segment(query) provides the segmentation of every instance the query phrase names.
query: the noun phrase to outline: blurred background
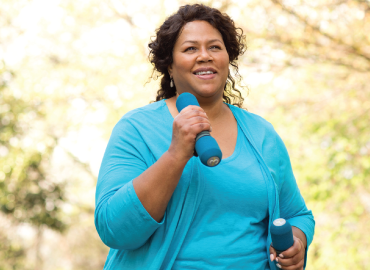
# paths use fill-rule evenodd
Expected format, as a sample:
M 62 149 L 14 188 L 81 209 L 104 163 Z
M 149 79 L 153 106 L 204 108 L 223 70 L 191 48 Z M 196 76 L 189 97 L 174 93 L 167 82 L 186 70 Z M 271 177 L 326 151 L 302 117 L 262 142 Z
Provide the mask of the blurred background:
M 196 1 L 159 0 L 137 1 L 115 0 L 0 0 L 0 269 L 35 269 L 39 270 L 102 269 L 109 249 L 99 239 L 93 223 L 95 186 L 102 156 L 114 124 L 128 111 L 153 101 L 160 81 L 151 79 L 152 67 L 148 60 L 148 43 L 166 17 L 172 14 L 182 5 Z M 370 269 L 370 54 L 370 0 L 227 0 L 221 1 L 197 1 L 219 9 L 232 17 L 247 36 L 248 50 L 239 62 L 246 108 L 270 121 L 286 143 L 300 190 L 316 219 L 316 233 L 309 252 L 308 269 Z

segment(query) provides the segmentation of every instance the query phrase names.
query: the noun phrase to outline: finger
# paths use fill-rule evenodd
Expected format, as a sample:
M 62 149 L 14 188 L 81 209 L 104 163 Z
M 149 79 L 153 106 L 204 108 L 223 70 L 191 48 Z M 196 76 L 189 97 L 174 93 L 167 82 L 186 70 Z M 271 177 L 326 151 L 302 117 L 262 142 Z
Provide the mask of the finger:
M 294 241 L 293 246 L 288 249 L 280 254 L 280 257 L 283 258 L 291 258 L 293 257 L 301 251 L 303 247 L 302 241 L 299 238 L 295 237 L 294 236 Z
M 191 133 L 196 135 L 197 134 L 201 132 L 202 131 L 207 131 L 211 130 L 211 127 L 210 123 L 204 122 L 200 122 L 202 123 L 196 123 L 190 126 L 191 132 Z
M 198 123 L 207 123 L 211 124 L 210 123 L 209 119 L 201 115 L 195 115 L 191 117 L 183 120 L 185 121 L 184 123 L 190 124 L 190 125 Z
M 188 115 L 184 115 L 184 117 L 180 117 L 176 119 L 175 118 L 174 125 L 178 128 L 180 128 L 187 133 L 189 132 L 191 127 L 194 125 L 200 124 L 203 123 L 209 125 L 206 130 L 210 130 L 211 124 L 209 120 L 203 113 L 198 111 L 198 113 L 192 113 Z M 179 116 L 178 114 L 177 118 Z M 203 130 L 202 128 L 201 131 Z
M 280 265 L 285 266 L 295 265 L 302 261 L 304 262 L 305 248 L 304 250 L 303 243 L 301 243 L 302 245 L 302 247 L 299 252 L 292 257 L 288 258 L 286 258 L 278 257 L 276 260 Z
M 189 119 L 190 118 L 199 116 L 204 118 L 208 119 L 208 118 L 207 114 L 203 111 L 195 110 L 192 110 L 188 111 L 183 114 L 181 114 L 185 119 Z
M 275 250 L 272 246 L 271 244 L 269 250 L 270 256 L 270 260 L 273 261 L 275 260 L 276 256 L 277 255 Z
M 174 122 L 176 125 L 183 126 L 187 124 L 193 124 L 197 122 L 198 121 L 205 121 L 209 122 L 209 120 L 206 116 L 206 115 L 201 112 L 197 112 L 199 113 L 193 113 L 189 114 L 181 115 L 180 114 L 175 117 Z M 189 121 L 190 119 L 190 123 Z
M 192 119 L 192 120 L 185 121 L 187 122 L 182 121 L 176 124 L 176 128 L 175 126 L 174 129 L 177 129 L 179 133 L 177 134 L 181 134 L 183 136 L 189 136 L 194 138 L 195 140 L 196 135 L 202 131 L 211 129 L 211 125 L 209 121 L 207 120 Z
M 204 112 L 204 110 L 199 106 L 194 105 L 190 105 L 186 107 L 180 112 L 179 113 L 183 114 L 188 112 L 191 111 L 199 111 Z
M 303 254 L 300 253 L 295 256 L 291 258 L 284 259 L 279 257 L 276 258 L 276 262 L 277 262 L 282 266 L 287 266 L 296 265 L 300 263 L 300 262 L 304 262 L 304 254 Z
M 197 119 L 202 120 L 200 119 L 207 120 L 209 123 L 208 115 L 207 117 L 206 113 L 198 110 L 191 110 L 193 111 L 188 111 L 183 114 L 180 114 L 175 117 L 179 117 L 175 120 L 180 121 L 185 121 L 190 119 L 195 120 Z M 190 122 L 193 123 L 195 122 Z
M 303 260 L 298 263 L 293 265 L 287 266 L 282 265 L 279 261 L 276 265 L 276 266 L 281 269 L 288 270 L 299 270 L 303 269 L 304 264 L 304 260 Z

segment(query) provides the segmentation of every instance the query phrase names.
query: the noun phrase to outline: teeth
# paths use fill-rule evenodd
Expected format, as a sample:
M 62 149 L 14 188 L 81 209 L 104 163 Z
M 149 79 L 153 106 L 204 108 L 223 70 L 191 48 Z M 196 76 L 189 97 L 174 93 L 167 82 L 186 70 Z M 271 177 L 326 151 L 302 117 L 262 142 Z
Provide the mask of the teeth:
M 197 72 L 196 75 L 202 75 L 209 74 L 213 74 L 213 72 L 211 71 L 200 71 L 202 72 Z

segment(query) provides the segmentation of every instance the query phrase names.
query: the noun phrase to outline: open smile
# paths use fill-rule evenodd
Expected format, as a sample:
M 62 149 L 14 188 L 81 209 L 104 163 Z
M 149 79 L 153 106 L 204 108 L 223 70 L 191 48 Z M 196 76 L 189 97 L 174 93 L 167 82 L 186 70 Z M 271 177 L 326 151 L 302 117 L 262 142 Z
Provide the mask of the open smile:
M 207 80 L 212 79 L 216 76 L 217 72 L 212 68 L 201 68 L 196 70 L 193 73 L 194 75 L 200 79 Z
M 210 74 L 205 74 L 199 75 L 195 74 L 196 77 L 200 79 L 207 80 L 212 79 L 216 77 L 216 74 L 214 73 Z

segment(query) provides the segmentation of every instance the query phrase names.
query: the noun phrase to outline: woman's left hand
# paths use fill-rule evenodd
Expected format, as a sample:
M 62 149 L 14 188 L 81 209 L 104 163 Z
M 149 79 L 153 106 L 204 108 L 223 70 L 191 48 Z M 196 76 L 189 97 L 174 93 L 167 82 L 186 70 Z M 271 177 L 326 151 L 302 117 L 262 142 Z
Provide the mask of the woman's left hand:
M 277 264 L 276 265 L 280 268 L 286 270 L 303 270 L 305 253 L 305 248 L 303 242 L 298 237 L 294 236 L 293 235 L 294 242 L 293 246 L 281 253 L 279 257 L 276 257 L 276 253 L 275 249 L 271 246 L 270 247 L 270 260 L 272 261 L 276 260 Z

